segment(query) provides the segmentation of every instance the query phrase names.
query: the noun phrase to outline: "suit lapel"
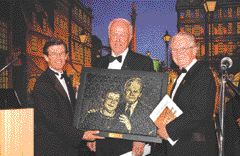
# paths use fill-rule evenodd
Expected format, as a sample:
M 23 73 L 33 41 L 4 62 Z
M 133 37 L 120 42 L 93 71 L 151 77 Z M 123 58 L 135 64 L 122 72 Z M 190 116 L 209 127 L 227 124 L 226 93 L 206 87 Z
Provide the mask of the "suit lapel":
M 109 65 L 109 58 L 110 54 L 109 54 L 107 55 L 106 55 L 102 62 L 101 67 L 102 68 L 107 69 Z
M 55 75 L 55 74 L 52 70 L 48 68 L 47 71 L 48 74 L 54 85 L 54 87 L 58 93 L 68 101 L 69 101 L 69 104 L 72 110 L 73 110 L 73 107 L 71 103 L 68 98 L 67 94 L 62 85 L 59 81 Z M 66 83 L 67 85 L 67 82 Z M 68 85 L 67 86 L 68 88 Z
M 196 62 L 190 69 L 185 76 L 181 82 L 178 88 L 177 89 L 177 90 L 174 97 L 174 101 L 178 99 L 178 97 L 181 92 L 181 91 L 185 86 L 186 85 L 191 81 L 192 75 L 194 75 L 194 74 L 198 68 L 199 66 L 199 62 Z
M 66 81 L 66 83 L 68 90 L 70 98 L 71 101 L 70 101 L 72 104 L 73 106 L 75 103 L 75 99 L 76 101 L 75 97 L 75 93 L 73 88 L 71 84 L 70 78 L 66 78 L 68 79 L 64 81 Z
M 138 109 L 141 109 L 142 105 L 139 101 L 138 102 L 135 108 L 134 109 L 132 114 L 130 118 L 133 119 L 137 119 L 138 117 Z
M 133 59 L 132 60 L 132 56 L 133 56 L 131 51 L 129 50 L 125 58 L 121 69 L 123 70 L 130 69 L 130 66 Z
M 63 87 L 60 82 L 56 79 L 54 82 L 54 86 L 55 88 L 63 97 L 68 99 L 67 93 L 65 91 Z
M 172 97 L 172 94 L 175 87 L 176 86 L 177 78 L 176 79 L 174 83 L 170 93 L 170 97 Z

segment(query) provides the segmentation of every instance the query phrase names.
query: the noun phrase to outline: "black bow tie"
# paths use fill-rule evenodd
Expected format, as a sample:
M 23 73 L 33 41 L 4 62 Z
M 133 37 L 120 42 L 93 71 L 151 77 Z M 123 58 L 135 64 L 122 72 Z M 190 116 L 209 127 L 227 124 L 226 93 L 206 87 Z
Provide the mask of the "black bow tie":
M 65 81 L 68 77 L 65 71 L 61 74 L 61 79 L 63 79 L 64 77 Z
M 121 63 L 122 61 L 122 56 L 115 57 L 113 56 L 109 56 L 109 61 L 110 63 L 114 61 L 115 60 L 116 60 Z
M 179 75 L 183 73 L 187 73 L 187 70 L 184 68 L 183 68 L 178 72 L 178 76 Z
M 64 77 L 65 81 L 68 77 L 66 73 L 66 71 L 64 71 L 61 75 L 60 73 L 61 76 L 60 79 L 63 79 Z M 55 72 L 53 72 L 57 75 L 58 75 L 60 74 L 59 73 Z

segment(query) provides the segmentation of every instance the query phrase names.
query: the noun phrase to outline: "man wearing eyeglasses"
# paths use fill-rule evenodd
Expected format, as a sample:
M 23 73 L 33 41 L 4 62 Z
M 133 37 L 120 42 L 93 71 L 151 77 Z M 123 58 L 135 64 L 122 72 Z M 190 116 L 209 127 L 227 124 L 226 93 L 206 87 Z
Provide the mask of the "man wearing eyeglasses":
M 158 135 L 165 140 L 170 138 L 174 141 L 177 141 L 174 146 L 170 145 L 166 140 L 167 156 L 217 156 L 217 143 L 214 128 L 213 115 L 215 94 L 216 87 L 213 75 L 207 63 L 203 62 L 197 61 L 196 57 L 198 49 L 195 40 L 194 36 L 188 33 L 180 32 L 172 38 L 171 45 L 172 52 L 172 56 L 174 61 L 179 67 L 182 72 L 175 82 L 174 86 L 171 92 L 171 97 L 173 100 L 184 113 L 171 122 L 165 125 L 164 123 L 159 127 L 158 131 Z
M 84 132 L 73 127 L 73 119 L 75 103 L 75 96 L 70 80 L 63 71 L 64 66 L 68 57 L 66 45 L 62 40 L 56 39 L 49 39 L 45 44 L 43 50 L 44 58 L 47 62 L 49 67 L 41 75 L 36 82 L 33 92 L 33 97 L 35 112 L 35 147 L 34 151 L 36 156 L 79 156 L 79 148 L 84 148 L 84 140 L 94 141 L 96 139 L 102 139 L 102 137 L 97 136 L 98 131 L 86 131 Z M 83 150 L 80 153 L 83 154 Z

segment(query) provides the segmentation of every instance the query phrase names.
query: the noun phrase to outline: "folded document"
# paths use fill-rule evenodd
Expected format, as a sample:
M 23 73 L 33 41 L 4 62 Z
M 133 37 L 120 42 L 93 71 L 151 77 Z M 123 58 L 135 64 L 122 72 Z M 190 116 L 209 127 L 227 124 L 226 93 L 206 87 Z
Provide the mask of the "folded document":
M 167 125 L 168 123 L 172 121 L 183 113 L 182 111 L 171 98 L 167 95 L 166 94 L 163 98 L 150 115 L 150 117 L 157 127 L 159 126 L 157 125 L 163 124 Z M 173 146 L 177 141 L 178 140 L 174 141 L 170 138 L 168 138 L 169 143 Z

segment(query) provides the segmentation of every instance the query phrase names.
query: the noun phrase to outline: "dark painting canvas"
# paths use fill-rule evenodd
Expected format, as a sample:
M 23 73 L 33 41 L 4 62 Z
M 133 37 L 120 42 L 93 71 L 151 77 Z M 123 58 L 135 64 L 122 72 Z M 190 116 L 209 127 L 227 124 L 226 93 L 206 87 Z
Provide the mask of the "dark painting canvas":
M 149 115 L 167 92 L 167 85 L 168 75 L 165 73 L 145 72 L 121 70 L 111 70 L 90 68 L 86 68 L 82 73 L 79 88 L 74 121 L 74 125 L 79 129 L 86 130 L 100 130 L 100 135 L 107 137 L 116 138 L 144 141 L 157 142 L 161 142 L 161 139 L 156 136 L 156 128 Z

